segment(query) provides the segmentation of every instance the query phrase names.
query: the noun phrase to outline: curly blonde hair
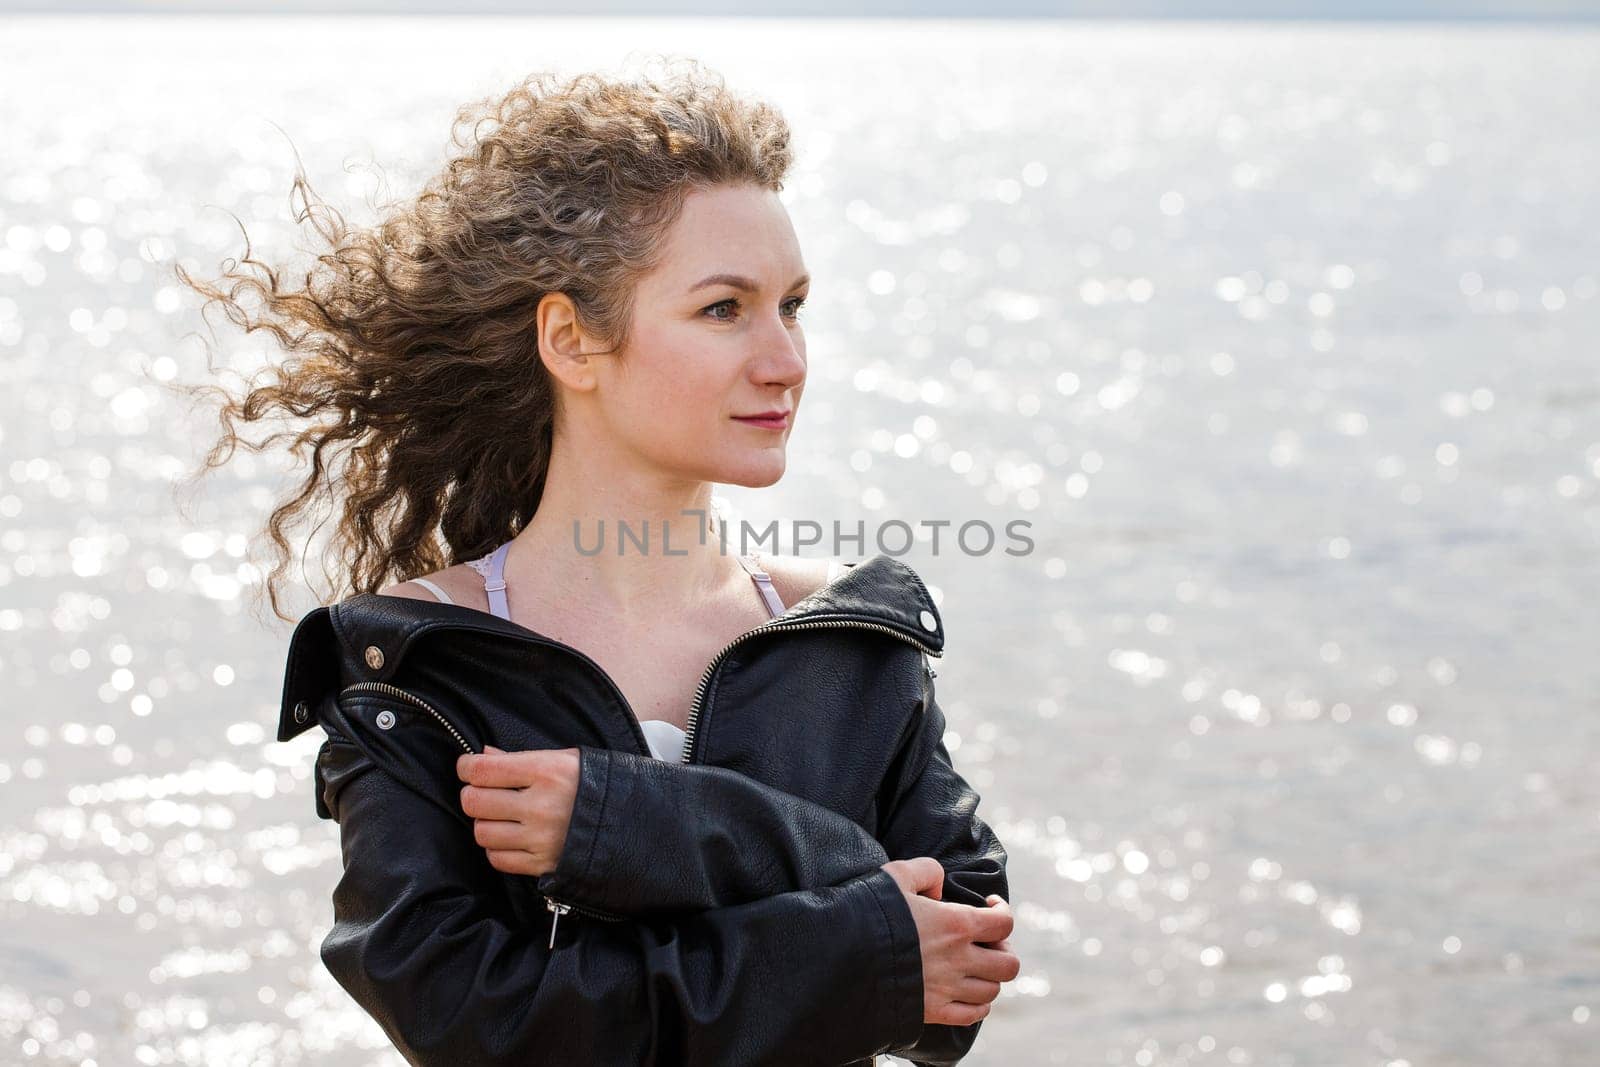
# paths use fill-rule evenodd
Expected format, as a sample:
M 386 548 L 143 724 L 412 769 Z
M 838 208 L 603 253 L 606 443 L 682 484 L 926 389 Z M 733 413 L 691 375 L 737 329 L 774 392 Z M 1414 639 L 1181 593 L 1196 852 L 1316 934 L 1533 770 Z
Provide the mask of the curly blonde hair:
M 774 107 L 733 95 L 719 77 L 690 60 L 682 71 L 618 81 L 590 72 L 562 80 L 550 72 L 531 75 L 502 95 L 461 106 L 451 127 L 451 144 L 462 149 L 416 195 L 367 228 L 353 228 L 314 195 L 298 167 L 290 195 L 303 197 L 294 221 L 310 222 L 328 246 L 298 289 L 284 286 L 273 267 L 249 255 L 225 266 L 219 284 L 197 281 L 178 265 L 178 279 L 224 310 L 247 333 L 265 329 L 288 354 L 249 381 L 240 396 L 212 384 L 188 391 L 220 395 L 221 434 L 192 478 L 226 463 L 240 444 L 257 454 L 282 442 L 311 466 L 302 483 L 273 509 L 266 526 L 277 557 L 265 584 L 274 614 L 288 622 L 279 595 L 293 556 L 288 529 L 322 506 L 341 511 L 326 552 L 336 557 L 334 599 L 478 557 L 511 537 L 531 519 L 541 499 L 557 412 L 557 393 L 537 351 L 535 312 L 543 295 L 561 291 L 574 301 L 581 325 L 614 352 L 627 344 L 636 281 L 658 262 L 660 246 L 691 188 L 751 182 L 778 192 L 791 163 L 789 127 Z M 236 425 L 283 417 L 296 427 L 250 441 Z M 242 293 L 261 298 L 253 315 L 238 300 Z

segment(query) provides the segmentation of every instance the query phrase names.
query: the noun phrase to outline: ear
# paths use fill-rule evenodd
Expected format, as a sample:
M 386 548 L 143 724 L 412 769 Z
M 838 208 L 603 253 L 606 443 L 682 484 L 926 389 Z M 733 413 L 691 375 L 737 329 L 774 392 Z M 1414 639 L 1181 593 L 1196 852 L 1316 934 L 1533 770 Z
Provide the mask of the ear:
M 598 383 L 596 373 L 600 347 L 594 339 L 585 332 L 579 320 L 575 304 L 567 294 L 558 291 L 545 294 L 540 300 L 536 313 L 536 333 L 539 356 L 553 379 L 569 389 L 582 392 L 594 389 Z

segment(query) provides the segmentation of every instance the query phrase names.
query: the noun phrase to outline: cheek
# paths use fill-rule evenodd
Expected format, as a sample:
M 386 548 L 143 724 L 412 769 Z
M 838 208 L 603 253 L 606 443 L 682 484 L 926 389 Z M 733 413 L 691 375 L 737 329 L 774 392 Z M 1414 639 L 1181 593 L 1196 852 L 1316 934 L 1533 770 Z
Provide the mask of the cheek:
M 729 420 L 739 393 L 738 360 L 731 355 L 719 360 L 714 343 L 685 336 L 660 335 L 642 340 L 637 352 L 649 352 L 648 357 L 636 355 L 630 367 L 619 404 L 613 411 L 615 431 L 633 442 L 634 446 L 647 453 L 691 453 L 705 448 L 713 436 L 734 427 Z
M 612 385 L 619 390 L 614 396 L 614 409 L 632 416 L 648 410 L 656 418 L 669 414 L 659 409 L 666 405 L 680 407 L 696 394 L 697 360 L 696 347 L 687 331 L 668 329 L 636 332 L 625 358 L 625 369 L 620 369 Z
M 628 407 L 633 410 L 645 412 L 659 426 L 698 424 L 703 428 L 705 422 L 727 412 L 732 381 L 702 358 L 689 357 L 662 361 L 630 382 Z

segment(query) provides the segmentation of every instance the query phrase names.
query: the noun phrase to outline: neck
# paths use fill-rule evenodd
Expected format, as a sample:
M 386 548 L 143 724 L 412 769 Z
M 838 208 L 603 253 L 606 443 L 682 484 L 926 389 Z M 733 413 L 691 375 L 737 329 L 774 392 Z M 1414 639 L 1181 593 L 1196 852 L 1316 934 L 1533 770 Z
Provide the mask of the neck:
M 514 540 L 504 565 L 508 583 L 514 588 L 536 585 L 558 598 L 574 598 L 624 619 L 659 614 L 663 608 L 695 602 L 725 588 L 738 564 L 730 556 L 739 549 L 734 537 L 723 552 L 721 521 L 712 514 L 712 482 L 668 478 L 656 473 L 619 468 L 575 449 L 558 447 L 553 454 L 536 515 Z

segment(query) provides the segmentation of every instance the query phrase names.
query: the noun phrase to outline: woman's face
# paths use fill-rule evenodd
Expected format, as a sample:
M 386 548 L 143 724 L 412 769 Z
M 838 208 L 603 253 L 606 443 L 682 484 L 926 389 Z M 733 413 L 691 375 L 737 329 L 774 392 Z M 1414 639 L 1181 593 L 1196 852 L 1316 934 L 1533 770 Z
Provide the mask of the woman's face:
M 756 487 L 775 483 L 785 471 L 787 442 L 803 393 L 807 363 L 799 305 L 809 290 L 806 271 L 789 215 L 775 192 L 753 185 L 720 185 L 689 192 L 681 214 L 666 237 L 661 260 L 637 285 L 630 340 L 617 359 L 600 359 L 595 366 L 595 410 L 606 436 L 644 465 L 685 479 Z M 769 412 L 787 413 L 772 427 L 740 419 Z

